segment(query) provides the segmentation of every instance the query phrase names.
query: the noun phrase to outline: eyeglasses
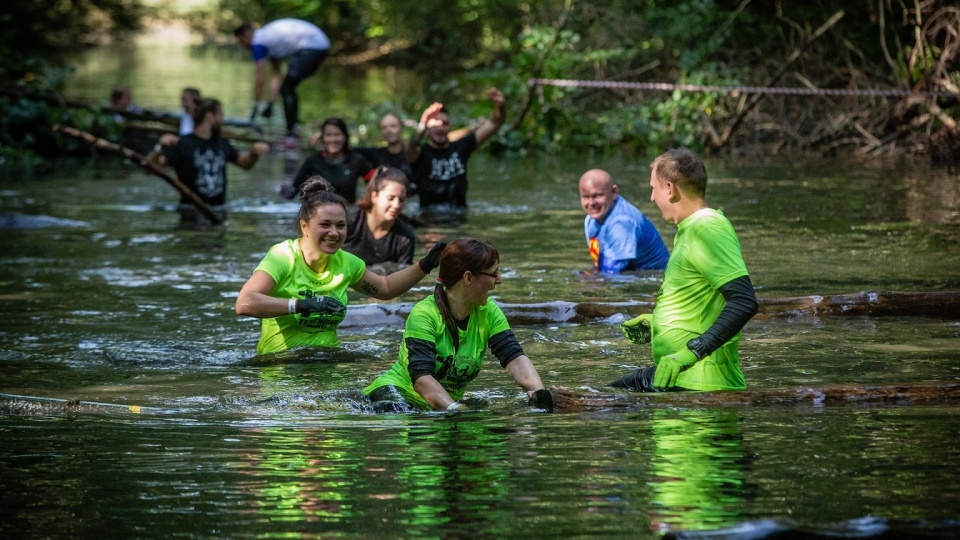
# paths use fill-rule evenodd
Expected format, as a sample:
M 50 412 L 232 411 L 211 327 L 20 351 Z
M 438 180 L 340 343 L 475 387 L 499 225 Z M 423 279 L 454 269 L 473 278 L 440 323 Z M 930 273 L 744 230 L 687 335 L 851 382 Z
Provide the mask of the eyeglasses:
M 501 277 L 500 272 L 498 269 L 496 273 L 491 273 L 479 271 L 475 274 L 491 277 L 495 280 L 499 280 Z

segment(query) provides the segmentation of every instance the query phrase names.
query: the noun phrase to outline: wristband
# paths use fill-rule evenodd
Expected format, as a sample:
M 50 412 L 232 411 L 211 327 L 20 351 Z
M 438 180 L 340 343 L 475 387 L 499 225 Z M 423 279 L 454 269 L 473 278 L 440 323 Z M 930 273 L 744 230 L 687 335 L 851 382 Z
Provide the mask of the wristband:
M 422 132 L 425 131 L 426 127 L 425 123 L 424 122 L 420 122 L 417 127 L 418 132 Z
M 155 144 L 155 145 L 153 148 L 153 152 L 156 153 L 161 153 L 163 149 L 162 145 L 159 142 Z
M 296 313 L 296 308 L 297 300 L 292 298 L 290 298 L 288 304 L 288 314 L 292 314 Z
M 446 407 L 446 410 L 449 411 L 455 410 L 463 406 L 461 403 L 454 401 Z

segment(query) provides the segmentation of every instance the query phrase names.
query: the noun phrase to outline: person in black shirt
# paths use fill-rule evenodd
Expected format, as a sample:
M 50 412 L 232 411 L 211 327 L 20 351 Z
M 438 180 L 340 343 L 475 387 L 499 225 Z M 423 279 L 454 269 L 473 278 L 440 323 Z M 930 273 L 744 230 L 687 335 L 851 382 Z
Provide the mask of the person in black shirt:
M 345 122 L 339 118 L 333 117 L 325 120 L 321 126 L 321 150 L 306 159 L 294 179 L 292 186 L 284 186 L 281 190 L 281 195 L 290 200 L 294 197 L 305 180 L 315 175 L 319 175 L 329 182 L 348 203 L 356 202 L 357 181 L 366 177 L 374 167 L 363 156 L 351 149 L 349 142 L 349 132 Z
M 165 134 L 146 158 L 160 166 L 170 165 L 175 169 L 178 179 L 193 191 L 221 217 L 221 221 L 225 218 L 226 186 L 226 163 L 233 163 L 245 169 L 251 169 L 261 155 L 269 152 L 269 145 L 263 142 L 254 143 L 249 151 L 238 151 L 221 133 L 223 118 L 222 106 L 217 99 L 200 99 L 193 113 L 195 127 L 192 134 L 180 137 L 170 134 Z M 187 197 L 182 195 L 179 208 L 182 222 L 186 225 L 206 227 L 212 224 Z
M 496 133 L 505 122 L 505 102 L 503 94 L 497 88 L 491 88 L 487 94 L 494 105 L 494 112 L 491 119 L 485 119 L 465 136 L 454 141 L 450 139 L 450 115 L 441 103 L 435 102 L 423 112 L 417 132 L 408 147 L 407 152 L 413 174 L 412 182 L 416 184 L 420 199 L 421 217 L 428 222 L 441 222 L 460 223 L 466 218 L 467 162 L 473 151 Z M 419 143 L 424 133 L 428 134 L 426 142 Z
M 388 262 L 412 264 L 415 245 L 415 235 L 410 226 L 400 219 L 400 214 L 406 203 L 408 180 L 402 171 L 392 167 L 382 166 L 377 168 L 367 187 L 362 199 L 354 206 L 348 208 L 347 225 L 347 236 L 343 249 L 361 258 L 368 266 Z

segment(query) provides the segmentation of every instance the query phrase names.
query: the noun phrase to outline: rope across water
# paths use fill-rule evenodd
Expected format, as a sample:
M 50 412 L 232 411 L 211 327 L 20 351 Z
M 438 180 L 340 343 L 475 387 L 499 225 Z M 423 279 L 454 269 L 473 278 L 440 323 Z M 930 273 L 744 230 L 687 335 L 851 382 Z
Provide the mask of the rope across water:
M 952 92 L 940 91 L 921 91 L 894 89 L 834 89 L 786 87 L 730 86 L 721 86 L 690 84 L 678 84 L 658 82 L 596 81 L 586 80 L 530 78 L 527 83 L 531 86 L 539 86 L 606 88 L 662 91 L 709 92 L 715 92 L 732 94 L 737 93 L 754 93 L 788 95 L 851 96 L 869 96 L 902 97 L 916 96 L 923 97 L 949 97 L 960 98 L 960 94 Z

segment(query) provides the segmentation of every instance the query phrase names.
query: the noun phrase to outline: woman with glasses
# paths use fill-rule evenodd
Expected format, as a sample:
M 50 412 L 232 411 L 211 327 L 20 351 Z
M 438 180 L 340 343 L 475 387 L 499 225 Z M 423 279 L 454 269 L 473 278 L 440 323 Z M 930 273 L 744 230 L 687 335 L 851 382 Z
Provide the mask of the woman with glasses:
M 487 296 L 500 283 L 499 252 L 489 243 L 470 238 L 461 238 L 449 243 L 440 254 L 438 277 L 434 293 L 416 304 L 407 318 L 398 359 L 390 369 L 363 390 L 378 412 L 405 412 L 419 410 L 454 410 L 464 406 L 460 402 L 466 387 L 479 373 L 485 351 L 489 347 L 509 374 L 526 393 L 532 403 L 545 389 L 536 369 L 523 351 L 500 308 Z
M 406 175 L 398 169 L 381 165 L 375 171 L 360 201 L 348 209 L 347 234 L 343 249 L 361 258 L 368 266 L 387 262 L 412 264 L 415 247 L 415 236 L 411 227 L 401 219 L 401 212 L 405 206 L 409 184 Z

